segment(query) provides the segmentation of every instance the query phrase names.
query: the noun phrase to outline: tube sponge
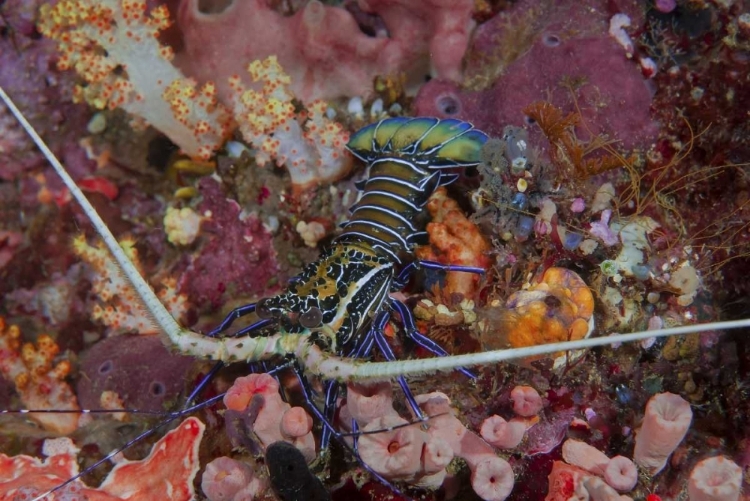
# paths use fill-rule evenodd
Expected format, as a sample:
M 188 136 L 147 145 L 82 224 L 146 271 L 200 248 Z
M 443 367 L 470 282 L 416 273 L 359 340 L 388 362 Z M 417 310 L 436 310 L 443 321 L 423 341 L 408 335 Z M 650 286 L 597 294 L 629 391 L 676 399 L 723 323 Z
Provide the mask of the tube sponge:
M 634 455 L 635 462 L 646 469 L 653 475 L 659 473 L 664 467 L 668 458 L 684 438 L 691 424 L 692 418 L 692 411 L 689 403 L 678 395 L 670 393 L 662 393 L 653 396 L 648 402 L 640 431 L 636 435 Z
M 723 456 L 718 456 L 702 460 L 695 466 L 690 475 L 688 483 L 688 493 L 690 501 L 735 501 L 739 499 L 743 475 L 742 470 L 737 464 Z

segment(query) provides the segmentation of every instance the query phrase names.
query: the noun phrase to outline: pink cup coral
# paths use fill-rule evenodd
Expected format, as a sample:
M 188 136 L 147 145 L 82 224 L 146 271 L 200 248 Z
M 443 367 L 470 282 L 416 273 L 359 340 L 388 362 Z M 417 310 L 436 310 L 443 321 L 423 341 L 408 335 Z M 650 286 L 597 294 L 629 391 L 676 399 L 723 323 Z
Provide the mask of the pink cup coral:
M 517 447 L 523 439 L 526 430 L 526 426 L 523 422 L 511 420 L 510 422 L 499 416 L 493 415 L 482 423 L 480 430 L 481 437 L 490 444 L 501 449 L 511 449 Z
M 472 473 L 471 479 L 472 487 L 477 494 L 483 499 L 487 501 L 504 501 L 510 494 L 514 485 L 514 474 L 512 469 L 506 461 L 496 457 L 489 457 L 478 464 Z
M 271 376 L 267 374 L 250 374 L 249 376 L 237 378 L 224 397 L 224 403 L 228 409 L 241 412 L 252 406 L 253 399 L 262 398 L 262 404 L 252 425 L 252 430 L 264 448 L 277 441 L 290 442 L 302 451 L 308 461 L 315 457 L 315 441 L 311 432 L 312 428 L 312 419 L 302 407 L 292 407 L 283 401 L 279 393 L 279 383 Z
M 207 464 L 202 477 L 201 488 L 209 501 L 241 501 L 253 499 L 267 489 L 267 480 L 258 478 L 251 466 L 243 462 L 226 457 L 220 457 Z
M 740 494 L 743 475 L 742 470 L 737 464 L 723 456 L 718 456 L 702 460 L 695 466 L 690 475 L 688 483 L 688 493 L 690 501 L 738 501 Z
M 670 393 L 662 393 L 653 396 L 647 404 L 642 426 L 635 439 L 634 459 L 637 464 L 645 468 L 653 475 L 659 473 L 665 466 L 668 458 L 684 438 L 692 422 L 692 411 L 689 403 L 678 395 Z
M 517 385 L 511 392 L 511 398 L 513 401 L 513 409 L 516 414 L 520 416 L 527 417 L 533 416 L 539 413 L 543 407 L 543 402 L 542 398 L 534 388 L 529 386 Z
M 628 458 L 621 456 L 615 456 L 609 460 L 604 471 L 604 478 L 608 485 L 620 492 L 629 492 L 634 488 L 638 481 L 638 473 L 635 464 Z
M 421 459 L 423 447 L 428 438 L 427 434 L 423 432 L 414 426 L 408 426 L 381 433 L 366 434 L 360 437 L 359 448 L 362 460 L 374 470 L 390 479 L 410 479 L 421 470 Z M 375 419 L 362 429 L 366 432 L 386 429 L 391 427 L 408 423 L 406 420 L 396 415 L 387 415 L 387 416 Z

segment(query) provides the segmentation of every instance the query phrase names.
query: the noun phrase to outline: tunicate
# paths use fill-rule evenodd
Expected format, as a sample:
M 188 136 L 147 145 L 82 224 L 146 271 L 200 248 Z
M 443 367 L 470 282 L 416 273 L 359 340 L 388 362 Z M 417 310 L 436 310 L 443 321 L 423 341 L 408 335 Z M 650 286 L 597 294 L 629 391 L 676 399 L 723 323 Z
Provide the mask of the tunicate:
M 644 281 L 648 279 L 650 275 L 650 270 L 649 266 L 645 265 L 633 265 L 631 268 L 633 275 L 636 279 L 640 281 Z
M 568 250 L 575 250 L 580 245 L 583 240 L 583 235 L 576 233 L 570 232 L 566 232 L 565 237 L 563 243 L 563 247 Z
M 604 275 L 612 277 L 617 274 L 618 270 L 618 266 L 616 262 L 612 260 L 605 260 L 599 265 Z
M 448 116 L 456 115 L 460 113 L 461 109 L 460 102 L 456 96 L 451 94 L 444 94 L 437 98 L 436 103 L 437 108 L 443 115 Z
M 526 215 L 521 215 L 518 219 L 517 225 L 513 233 L 516 239 L 520 241 L 526 240 L 530 234 L 533 228 L 534 224 L 534 218 Z
M 280 500 L 319 501 L 330 500 L 331 496 L 320 481 L 310 470 L 303 454 L 292 444 L 285 442 L 275 442 L 267 447 L 265 457 L 273 490 Z
M 525 211 L 528 207 L 529 203 L 528 198 L 524 193 L 517 192 L 515 193 L 511 202 L 511 206 L 515 209 L 519 211 Z
M 615 391 L 618 401 L 623 405 L 627 405 L 631 402 L 632 398 L 632 393 L 630 389 L 626 386 L 622 384 L 615 385 Z
M 511 165 L 511 170 L 513 174 L 518 175 L 524 171 L 527 163 L 527 152 L 528 138 L 526 130 L 514 127 L 506 127 L 503 138 L 506 143 L 505 154 Z

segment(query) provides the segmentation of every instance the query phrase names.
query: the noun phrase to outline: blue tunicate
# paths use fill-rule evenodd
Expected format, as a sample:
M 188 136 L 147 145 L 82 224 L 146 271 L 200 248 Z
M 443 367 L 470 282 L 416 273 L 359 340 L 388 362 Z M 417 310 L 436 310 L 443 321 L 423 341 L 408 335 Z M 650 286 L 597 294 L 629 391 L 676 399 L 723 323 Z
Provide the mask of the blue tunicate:
M 563 242 L 563 247 L 566 249 L 571 251 L 576 249 L 580 245 L 583 240 L 583 235 L 576 233 L 570 232 L 566 232 L 564 241 Z
M 516 192 L 511 202 L 511 206 L 516 210 L 523 211 L 527 209 L 529 204 L 528 197 L 524 193 Z
M 634 276 L 637 280 L 642 281 L 647 280 L 650 276 L 650 267 L 646 265 L 634 265 L 631 269 Z
M 632 393 L 630 389 L 626 386 L 622 384 L 618 384 L 615 388 L 615 392 L 619 403 L 623 405 L 627 405 L 631 402 L 632 398 Z
M 534 223 L 535 221 L 533 217 L 523 215 L 518 218 L 518 221 L 515 230 L 513 231 L 514 237 L 518 240 L 522 241 L 527 239 L 533 229 Z

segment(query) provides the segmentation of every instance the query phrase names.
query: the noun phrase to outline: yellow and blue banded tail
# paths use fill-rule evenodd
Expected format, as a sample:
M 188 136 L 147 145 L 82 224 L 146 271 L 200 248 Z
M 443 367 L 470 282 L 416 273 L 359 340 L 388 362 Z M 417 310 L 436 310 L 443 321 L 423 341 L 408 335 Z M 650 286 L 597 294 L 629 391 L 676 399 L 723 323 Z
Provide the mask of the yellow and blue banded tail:
M 396 117 L 383 120 L 365 127 L 352 136 L 347 147 L 355 156 L 369 164 L 380 158 L 391 156 L 405 159 L 415 164 L 431 168 L 445 168 L 477 165 L 480 160 L 480 150 L 487 140 L 485 133 L 473 128 L 470 123 L 455 119 L 441 119 L 422 117 L 416 118 Z
M 445 168 L 474 166 L 479 163 L 481 150 L 488 137 L 469 123 L 453 119 L 422 118 L 390 118 L 368 126 L 354 134 L 347 146 L 353 154 L 368 164 L 367 178 L 356 186 L 363 191 L 357 203 L 351 207 L 351 217 L 343 226 L 343 231 L 334 243 L 364 243 L 394 262 L 400 262 L 400 256 L 411 253 L 414 246 L 423 241 L 426 235 L 421 218 L 425 204 L 438 186 L 450 184 L 459 174 L 443 172 Z

